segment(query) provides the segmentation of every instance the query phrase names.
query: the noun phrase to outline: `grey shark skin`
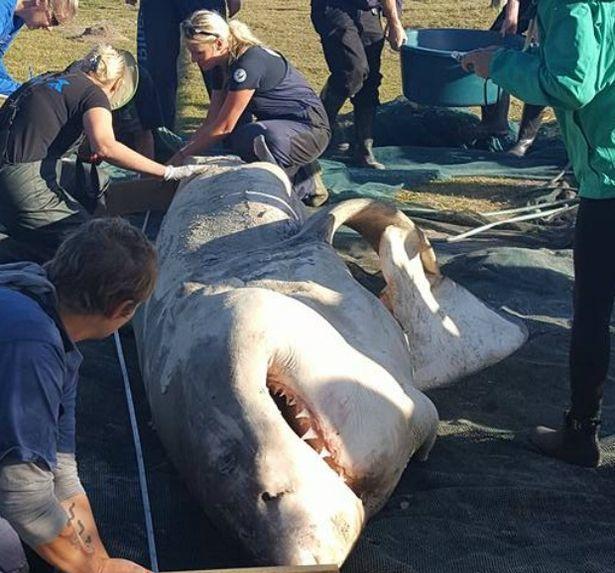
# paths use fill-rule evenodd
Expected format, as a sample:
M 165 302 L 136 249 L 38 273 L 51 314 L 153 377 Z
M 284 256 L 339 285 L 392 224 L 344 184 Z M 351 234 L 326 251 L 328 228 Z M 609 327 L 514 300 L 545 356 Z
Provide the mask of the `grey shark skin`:
M 413 454 L 425 460 L 435 440 L 439 416 L 430 400 L 419 389 L 444 383 L 505 357 L 525 341 L 525 331 L 487 308 L 464 289 L 440 276 L 429 243 L 407 218 L 390 206 L 368 200 L 347 201 L 307 219 L 303 206 L 292 194 L 287 178 L 277 167 L 262 163 L 246 165 L 232 158 L 203 160 L 210 169 L 180 187 L 168 211 L 157 240 L 161 271 L 154 294 L 141 310 L 135 326 L 142 373 L 155 425 L 168 453 L 210 518 L 232 530 L 259 562 L 275 565 L 343 563 L 356 541 L 367 519 L 384 505 Z M 381 301 L 354 280 L 330 243 L 337 227 L 345 223 L 362 233 L 379 253 L 388 287 Z

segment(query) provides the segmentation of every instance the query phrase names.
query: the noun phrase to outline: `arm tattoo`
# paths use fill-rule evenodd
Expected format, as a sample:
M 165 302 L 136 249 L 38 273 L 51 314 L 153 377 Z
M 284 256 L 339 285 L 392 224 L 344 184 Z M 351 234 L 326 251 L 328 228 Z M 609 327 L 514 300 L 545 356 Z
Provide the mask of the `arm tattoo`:
M 77 545 L 89 554 L 93 553 L 94 549 L 92 546 L 92 540 L 90 534 L 83 535 L 85 531 L 85 527 L 81 521 L 75 517 L 75 502 L 73 502 L 68 509 L 69 519 L 68 523 L 72 526 L 75 532 L 71 537 L 71 542 L 73 545 Z

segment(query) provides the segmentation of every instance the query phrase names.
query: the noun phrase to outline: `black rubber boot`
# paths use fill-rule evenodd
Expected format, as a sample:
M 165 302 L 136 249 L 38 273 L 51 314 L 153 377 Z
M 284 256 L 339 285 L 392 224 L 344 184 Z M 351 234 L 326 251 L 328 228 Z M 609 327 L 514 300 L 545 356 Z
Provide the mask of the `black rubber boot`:
M 520 158 L 524 157 L 534 141 L 542 124 L 545 108 L 540 106 L 525 104 L 523 108 L 522 116 L 517 143 L 506 153 Z
M 499 100 L 494 104 L 481 107 L 481 121 L 477 129 L 479 137 L 498 136 L 502 136 L 507 134 L 509 129 L 508 116 L 510 105 L 510 95 L 504 91 L 501 95 Z
M 323 89 L 320 96 L 324 106 L 330 125 L 332 136 L 331 141 L 327 150 L 330 151 L 346 152 L 350 147 L 349 141 L 345 141 L 340 129 L 336 127 L 337 117 L 341 108 L 348 97 L 344 94 L 339 93 L 332 89 L 327 82 Z
M 535 427 L 530 434 L 530 442 L 542 453 L 548 456 L 556 458 L 571 464 L 594 468 L 600 464 L 600 450 L 598 440 L 598 432 L 600 425 L 600 420 L 596 418 L 576 418 L 569 412 L 565 412 L 563 427 L 557 430 L 542 426 Z
M 375 117 L 375 108 L 354 108 L 355 141 L 353 147 L 353 165 L 360 167 L 382 170 L 386 167 L 376 160 L 373 154 L 373 124 Z

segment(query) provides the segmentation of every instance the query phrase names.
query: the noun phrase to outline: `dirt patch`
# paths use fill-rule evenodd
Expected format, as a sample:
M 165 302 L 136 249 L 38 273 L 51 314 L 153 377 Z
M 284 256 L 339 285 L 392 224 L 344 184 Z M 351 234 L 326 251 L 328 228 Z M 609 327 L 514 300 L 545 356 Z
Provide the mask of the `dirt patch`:
M 127 40 L 126 38 L 120 34 L 109 24 L 105 22 L 93 24 L 84 28 L 82 27 L 71 30 L 66 37 L 73 40 L 78 40 L 91 43 L 110 43 Z

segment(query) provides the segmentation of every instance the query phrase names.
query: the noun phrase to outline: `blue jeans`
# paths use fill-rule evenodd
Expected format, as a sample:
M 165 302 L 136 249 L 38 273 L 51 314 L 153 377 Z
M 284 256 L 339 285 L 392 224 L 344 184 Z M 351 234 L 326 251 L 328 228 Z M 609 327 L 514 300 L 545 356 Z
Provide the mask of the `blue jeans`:
M 4 519 L 0 518 L 0 573 L 26 573 L 28 570 L 28 565 L 20 539 L 10 525 Z

